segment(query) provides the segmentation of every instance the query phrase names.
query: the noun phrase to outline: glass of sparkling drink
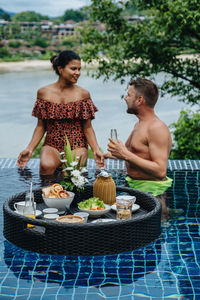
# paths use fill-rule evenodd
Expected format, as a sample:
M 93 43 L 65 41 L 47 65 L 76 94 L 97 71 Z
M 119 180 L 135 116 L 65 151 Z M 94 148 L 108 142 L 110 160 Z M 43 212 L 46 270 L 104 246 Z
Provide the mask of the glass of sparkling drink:
M 117 141 L 118 138 L 117 133 L 117 129 L 111 129 L 110 134 L 110 138 L 111 138 L 115 141 Z M 114 143 L 110 142 L 111 145 Z

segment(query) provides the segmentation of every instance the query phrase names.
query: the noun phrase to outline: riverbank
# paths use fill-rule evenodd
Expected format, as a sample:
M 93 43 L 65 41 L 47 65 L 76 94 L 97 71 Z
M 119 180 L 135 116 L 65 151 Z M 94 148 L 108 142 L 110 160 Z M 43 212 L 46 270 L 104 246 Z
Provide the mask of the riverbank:
M 25 70 L 44 69 L 46 70 L 51 69 L 51 64 L 49 60 L 25 60 L 27 61 L 9 62 L 0 62 L 0 72 L 9 71 L 16 71 Z M 95 61 L 89 64 L 82 62 L 82 66 L 83 68 L 92 69 L 97 67 L 99 62 Z M 195 54 L 188 55 L 190 54 L 183 54 L 185 55 L 180 55 L 179 58 L 186 59 L 199 59 L 200 57 L 200 55 L 199 54 L 193 55 Z
M 37 69 L 50 70 L 51 68 L 51 62 L 48 60 L 25 60 L 27 61 L 9 62 L 0 62 L 0 72 L 13 71 L 32 70 L 39 70 Z M 97 63 L 95 62 L 88 64 L 82 62 L 82 67 L 89 68 L 93 68 L 97 67 Z
M 25 60 L 27 61 L 9 62 L 1 62 L 0 65 L 0 71 L 18 71 L 28 69 L 28 70 L 41 69 L 49 69 L 51 68 L 51 64 L 49 60 Z

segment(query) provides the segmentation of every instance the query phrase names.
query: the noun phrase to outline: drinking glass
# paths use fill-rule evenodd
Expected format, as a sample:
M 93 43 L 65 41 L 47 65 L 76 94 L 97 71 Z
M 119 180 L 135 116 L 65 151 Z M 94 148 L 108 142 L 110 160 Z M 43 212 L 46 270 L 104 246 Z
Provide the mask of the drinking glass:
M 115 142 L 118 138 L 117 135 L 117 129 L 111 129 L 110 136 Z

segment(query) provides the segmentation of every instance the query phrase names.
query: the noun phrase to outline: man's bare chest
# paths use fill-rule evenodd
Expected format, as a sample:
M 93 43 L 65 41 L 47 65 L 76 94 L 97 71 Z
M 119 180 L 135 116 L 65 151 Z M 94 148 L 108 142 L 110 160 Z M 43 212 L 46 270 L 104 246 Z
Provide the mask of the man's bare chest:
M 136 153 L 144 152 L 148 152 L 149 145 L 147 131 L 145 128 L 136 127 L 132 132 L 129 137 L 126 143 L 126 146 L 131 152 Z

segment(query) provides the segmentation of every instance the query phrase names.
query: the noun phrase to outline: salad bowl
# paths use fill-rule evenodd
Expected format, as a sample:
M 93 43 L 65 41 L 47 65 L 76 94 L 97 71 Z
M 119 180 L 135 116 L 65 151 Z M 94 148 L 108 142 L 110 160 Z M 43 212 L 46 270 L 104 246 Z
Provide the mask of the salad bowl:
M 104 204 L 105 208 L 106 209 L 99 210 L 83 209 L 79 208 L 79 210 L 83 212 L 87 212 L 91 217 L 98 217 L 103 215 L 107 213 L 111 210 L 111 206 L 106 204 Z
M 95 197 L 89 199 L 78 203 L 78 207 L 80 211 L 88 213 L 90 217 L 98 217 L 103 215 L 107 213 L 111 210 L 111 206 L 103 203 L 104 202 Z

